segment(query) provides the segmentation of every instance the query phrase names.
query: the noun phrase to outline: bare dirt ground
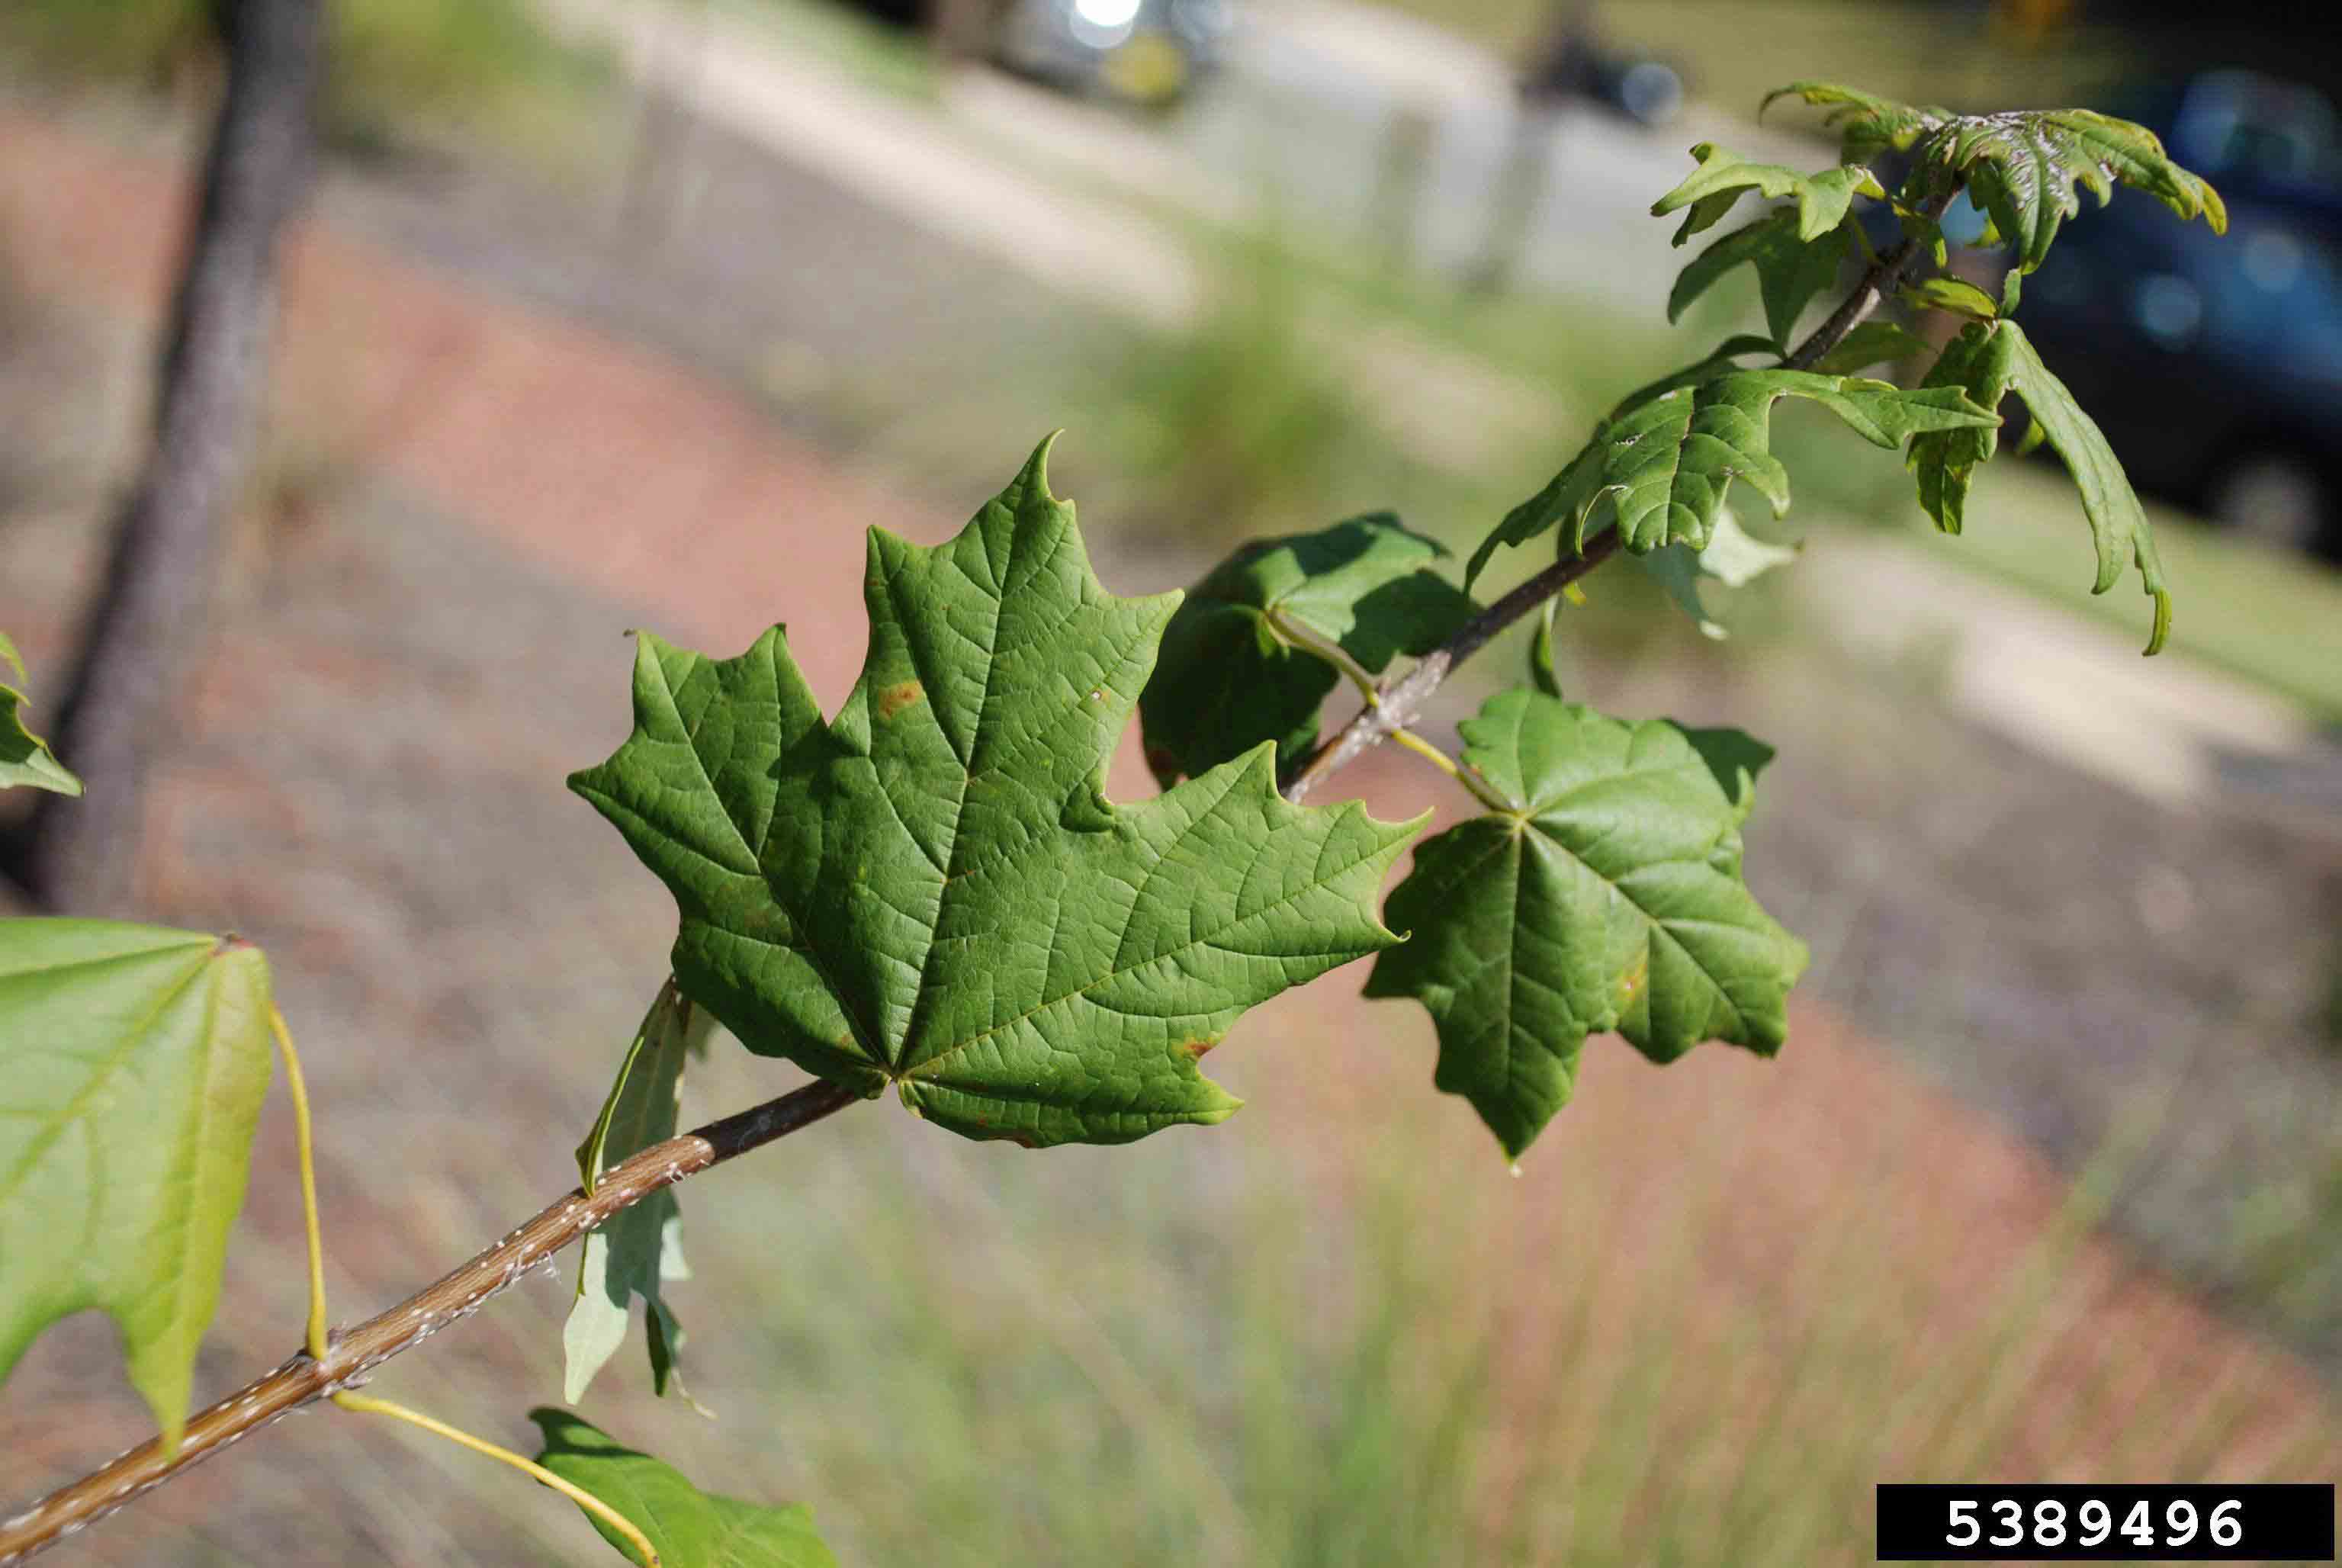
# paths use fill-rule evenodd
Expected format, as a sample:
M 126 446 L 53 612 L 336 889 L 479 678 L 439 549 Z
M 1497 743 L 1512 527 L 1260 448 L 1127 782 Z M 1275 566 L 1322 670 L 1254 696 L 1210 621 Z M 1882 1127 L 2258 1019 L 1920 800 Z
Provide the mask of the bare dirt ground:
M 269 950 L 321 1104 L 332 1286 L 343 1314 L 373 1310 L 560 1191 L 608 1063 L 660 974 L 672 907 L 560 779 L 620 737 L 629 624 L 727 651 L 783 617 L 818 693 L 835 702 L 860 660 L 860 529 L 871 521 L 932 541 L 980 498 L 956 473 L 907 485 L 845 466 L 619 307 L 583 323 L 477 277 L 459 228 L 426 263 L 380 213 L 305 228 L 289 287 L 275 459 L 238 547 L 229 614 L 188 694 L 189 742 L 153 804 L 145 896 L 156 919 L 245 931 Z M 1501 1180 L 1467 1114 L 1426 1094 L 1429 1031 L 1416 1015 L 1360 1004 L 1347 974 L 1264 1012 L 1214 1060 L 1254 1104 L 1227 1132 L 1153 1141 L 1106 1167 L 1054 1154 L 1029 1228 L 1080 1223 L 1098 1183 L 1181 1183 L 1207 1229 L 1231 1180 L 1228 1138 L 1288 1153 L 1275 1169 L 1336 1204 L 1384 1151 L 1401 1150 L 1456 1188 L 1458 1243 L 1480 1261 L 1525 1368 L 1556 1352 L 1563 1306 L 1540 1264 L 1568 1270 L 1563 1196 L 1593 1184 L 1615 1195 L 1616 1235 L 1693 1230 L 1697 1280 L 1724 1313 L 1800 1333 L 1803 1239 L 1855 1209 L 1882 1215 L 1876 1269 L 1901 1281 L 1914 1340 L 1974 1329 L 1997 1283 L 2024 1272 L 2069 1195 L 2068 1176 L 1993 1113 L 2073 1161 L 2103 1142 L 2121 1098 L 2084 1089 L 2181 1056 L 2186 1094 L 2216 1107 L 2305 1037 L 2317 959 L 2297 928 L 2337 909 L 2333 875 L 2281 839 L 2078 790 L 2077 781 L 1959 731 L 1912 737 L 1913 694 L 1880 689 L 1822 713 L 1697 664 L 1656 677 L 1596 666 L 1584 675 L 1612 708 L 1734 718 L 1784 743 L 1750 864 L 1783 918 L 1815 936 L 1817 983 L 1779 1064 L 1706 1052 L 1664 1075 L 1597 1050 L 1576 1106 L 1516 1183 Z M 2068 1260 L 2039 1313 L 1998 1473 L 2087 1475 L 2099 1458 L 2326 1479 L 2342 1465 L 2342 1423 L 2317 1373 L 2108 1239 Z M 547 1500 L 411 1502 L 465 1463 L 337 1420 L 263 1437 L 75 1543 L 85 1562 L 550 1561 L 574 1527 Z M 172 160 L 16 107 L 0 107 L 0 234 L 26 289 L 79 321 L 98 364 L 49 365 L 50 415 L 112 408 L 90 473 L 120 473 L 182 173 Z M 110 1332 L 82 1321 L 36 1345 L 0 1411 L 11 1495 L 62 1480 L 139 1436 L 142 1414 L 104 1368 Z M 397 1365 L 395 1393 L 513 1442 L 524 1403 L 554 1394 L 560 1288 L 542 1283 Z M 290 1131 L 272 1107 L 222 1321 L 197 1374 L 215 1393 L 285 1353 L 299 1319 Z M 0 552 L 11 628 L 39 674 L 56 665 L 92 559 L 97 494 L 16 474 Z M 758 1179 L 823 1191 L 843 1162 L 887 1159 L 987 1183 L 1001 1152 L 953 1146 L 882 1106 L 759 1156 Z M 875 1501 L 831 1493 L 782 1440 L 715 1461 L 737 1489 L 813 1494 L 848 1543 Z M 2244 1413 L 2215 1454 L 2158 1451 L 2153 1420 L 2217 1397 Z M 734 1407 L 790 1409 L 789 1371 L 714 1351 L 714 1385 Z M 703 1256 L 696 1322 L 744 1311 L 760 1259 Z M 772 1091 L 775 1074 L 731 1061 L 703 1089 L 710 1110 Z M 1394 811 L 1419 791 L 1393 759 L 1359 769 L 1357 789 Z M 384 1485 L 321 1509 L 353 1452 L 379 1469 Z M 1111 553 L 1102 574 L 1125 593 L 1163 585 Z M 1917 1048 L 1923 1064 L 1870 1044 L 1847 1017 Z M 2185 1113 L 2157 1146 L 2194 1155 Z M 852 1268 L 851 1240 L 798 1266 Z M 1115 787 L 1144 789 L 1126 745 Z M 1443 1174 L 1487 1171 L 1483 1193 Z

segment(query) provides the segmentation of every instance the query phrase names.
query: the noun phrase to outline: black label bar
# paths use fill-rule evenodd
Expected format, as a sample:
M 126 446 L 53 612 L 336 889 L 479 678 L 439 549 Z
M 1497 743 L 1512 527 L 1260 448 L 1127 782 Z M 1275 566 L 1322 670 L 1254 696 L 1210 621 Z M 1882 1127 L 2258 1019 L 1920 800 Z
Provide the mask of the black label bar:
M 2332 1483 L 2205 1485 L 1881 1484 L 1877 1487 L 1877 1555 L 1880 1561 L 2335 1561 L 2336 1551 L 2336 1488 Z

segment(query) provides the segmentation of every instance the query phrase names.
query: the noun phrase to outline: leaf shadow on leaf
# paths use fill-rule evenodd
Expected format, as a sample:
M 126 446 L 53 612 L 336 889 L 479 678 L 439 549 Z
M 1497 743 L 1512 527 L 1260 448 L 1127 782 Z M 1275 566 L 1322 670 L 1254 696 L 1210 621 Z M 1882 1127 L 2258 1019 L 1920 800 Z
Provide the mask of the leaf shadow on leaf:
M 1695 728 L 1669 721 L 1705 763 L 1726 795 L 1744 819 L 1752 806 L 1755 780 L 1777 755 L 1776 748 L 1736 728 Z
M 1335 650 L 1368 675 L 1379 674 L 1398 654 L 1427 654 L 1476 614 L 1479 605 L 1432 569 L 1448 553 L 1440 542 L 1408 529 L 1390 512 L 1358 515 L 1314 532 L 1256 541 L 1235 552 L 1191 589 L 1166 630 L 1159 656 L 1139 701 L 1142 737 L 1150 768 L 1165 787 L 1241 754 L 1264 740 L 1276 742 L 1280 768 L 1288 767 L 1316 744 L 1323 701 L 1341 681 Z

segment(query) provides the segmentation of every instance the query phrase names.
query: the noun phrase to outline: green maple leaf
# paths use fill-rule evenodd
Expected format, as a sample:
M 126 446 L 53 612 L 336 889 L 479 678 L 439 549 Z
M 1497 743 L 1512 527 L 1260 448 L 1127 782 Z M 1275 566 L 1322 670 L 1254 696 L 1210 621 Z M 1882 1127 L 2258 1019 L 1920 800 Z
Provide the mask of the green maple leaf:
M 1364 674 L 1380 674 L 1397 653 L 1422 655 L 1439 644 L 1477 613 L 1474 601 L 1427 568 L 1447 553 L 1440 544 L 1407 530 L 1387 513 L 1354 518 L 1319 531 L 1248 544 L 1216 568 L 1186 597 L 1164 634 L 1160 656 L 1140 700 L 1142 734 L 1149 765 L 1165 786 L 1232 759 L 1265 740 L 1276 741 L 1280 771 L 1307 754 L 1317 737 L 1319 706 L 1340 674 L 1323 650 L 1337 649 Z
M 1875 320 L 1857 325 L 1837 347 L 1815 363 L 1812 368 L 1818 373 L 1833 375 L 1857 374 L 1879 365 L 1898 363 L 1927 350 L 1929 345 L 1902 326 L 1892 322 Z
M 2127 476 L 2099 428 L 2044 364 L 2017 322 L 1973 322 L 1946 349 L 1926 381 L 1928 387 L 1958 388 L 1981 405 L 1995 406 L 2010 392 L 2021 398 L 2034 423 L 2026 445 L 2043 438 L 2057 452 L 2076 484 L 2092 534 L 2098 568 L 2092 592 L 2104 594 L 2119 579 L 2126 562 L 2135 565 L 2155 608 L 2147 654 L 2157 654 L 2167 637 L 2171 614 L 2170 595 L 2147 517 Z M 1947 534 L 1961 533 L 1967 497 L 1976 467 L 1991 459 L 1997 448 L 1997 426 L 1925 434 L 1913 442 L 1908 456 L 1923 506 Z
M 1847 250 L 1847 232 L 1841 225 L 1809 241 L 1800 234 L 1798 212 L 1786 206 L 1715 241 L 1681 271 L 1667 301 L 1667 319 L 1673 324 L 1688 305 L 1727 273 L 1745 263 L 1753 265 L 1758 277 L 1759 294 L 1773 346 L 1786 354 L 1788 336 L 1807 303 L 1834 284 Z
M 57 761 L 45 741 L 26 728 L 20 714 L 26 699 L 21 690 L 0 680 L 0 789 L 20 785 L 40 788 L 75 797 L 83 793 L 83 782 Z M 12 668 L 18 683 L 26 680 L 25 667 L 11 639 L 0 633 L 0 659 Z
M 1953 276 L 1936 276 L 1899 291 L 1906 302 L 1924 310 L 1940 310 L 1973 320 L 1994 320 L 2002 313 L 1996 301 L 1975 285 Z
M 1670 1062 L 1701 1041 L 1722 1040 L 1771 1055 L 1787 1039 L 1786 995 L 1807 963 L 1806 948 L 1761 909 L 1742 881 L 1740 828 L 1753 802 L 1753 782 L 1771 751 L 1736 731 L 1690 731 L 1664 721 L 1626 724 L 1522 687 L 1496 695 L 1464 726 L 1466 762 L 1516 809 L 1467 821 L 1423 843 L 1386 914 L 1410 939 L 1378 957 L 1366 990 L 1371 998 L 1415 997 L 1433 1015 L 1439 1039 L 1436 1087 L 1468 1098 L 1509 1154 L 1516 1157 L 1570 1096 L 1577 1057 L 1586 1034 L 1615 1029 L 1654 1062 Z
M 836 1568 L 836 1559 L 815 1530 L 810 1511 L 806 1505 L 766 1506 L 703 1492 L 672 1465 L 624 1445 L 569 1412 L 541 1407 L 529 1413 L 543 1433 L 544 1446 L 535 1463 L 602 1501 L 644 1533 L 666 1568 Z M 634 1545 L 589 1512 L 585 1515 L 610 1544 L 630 1561 L 640 1563 Z
M 571 779 L 673 891 L 682 914 L 673 967 L 685 991 L 750 1048 L 872 1094 L 892 1083 L 909 1109 L 968 1135 L 1042 1144 L 1128 1141 L 1174 1124 L 1222 1121 L 1238 1104 L 1199 1072 L 1198 1059 L 1248 1006 L 1396 940 L 1372 915 L 1376 889 L 1414 826 L 1376 824 L 1356 803 L 1328 811 L 1296 808 L 1277 796 L 1274 747 L 1266 744 L 1138 805 L 1104 798 L 1105 763 L 1146 681 L 1179 594 L 1123 600 L 1096 583 L 1067 505 L 1047 493 L 1045 445 L 949 544 L 925 549 L 873 528 L 866 587 L 871 636 L 862 676 L 835 719 L 825 724 L 777 627 L 736 660 L 712 661 L 645 635 L 636 662 L 636 731 L 607 763 Z
M 1886 150 L 1907 151 L 1921 136 L 1957 116 L 1947 109 L 1908 105 L 1842 85 L 1811 81 L 1797 83 L 1768 92 L 1760 105 L 1760 115 L 1779 98 L 1795 96 L 1810 105 L 1827 108 L 1823 124 L 1841 132 L 1841 158 L 1847 163 L 1865 163 Z
M 1765 103 L 1787 95 L 1830 109 L 1827 122 L 1841 128 L 1846 158 L 1861 158 L 1888 147 L 1913 154 L 1915 171 L 1897 195 L 1898 205 L 1915 209 L 1926 198 L 1964 182 L 2002 240 L 2015 246 L 2017 271 L 2031 272 L 2046 258 L 2062 221 L 2080 212 L 2078 186 L 2107 202 L 2117 182 L 2147 191 L 2185 220 L 2203 216 L 2217 233 L 2226 229 L 2225 205 L 2210 185 L 2172 161 L 2158 138 L 2143 125 L 2087 110 L 2016 111 L 1971 115 L 1901 105 L 1828 84 L 1807 82 L 1778 89 Z
M 1596 437 L 1567 466 L 1536 494 L 1515 506 L 1480 543 L 1466 564 L 1466 587 L 1472 586 L 1499 545 L 1525 544 L 1546 532 L 1563 515 L 1574 516 L 1578 486 L 1590 479 L 1601 433 L 1626 414 L 1678 388 L 1696 385 L 1742 368 L 1736 362 L 1743 355 L 1760 352 L 1778 358 L 1778 350 L 1770 340 L 1757 335 L 1743 334 L 1732 336 L 1703 358 L 1636 388 L 1619 400 L 1596 426 Z
M 268 966 L 256 947 L 208 934 L 103 921 L 25 919 L 0 922 L 0 1380 L 46 1324 L 84 1309 L 102 1309 L 116 1321 L 131 1382 L 150 1405 L 169 1449 L 183 1433 L 196 1349 L 217 1305 L 229 1229 L 245 1196 L 250 1141 L 271 1073 Z
M 1699 166 L 1650 208 L 1654 216 L 1688 208 L 1672 243 L 1678 246 L 1722 219 L 1745 192 L 1753 189 L 1767 197 L 1796 197 L 1798 237 L 1811 242 L 1840 224 L 1857 193 L 1880 198 L 1885 194 L 1873 175 L 1860 165 L 1847 165 L 1807 175 L 1783 165 L 1755 163 L 1707 142 L 1690 149 Z
M 1558 599 L 1547 599 L 1541 608 L 1527 654 L 1528 674 L 1534 689 L 1558 699 L 1563 694 L 1556 665 L 1554 626 Z
M 1720 640 L 1727 635 L 1726 627 L 1709 616 L 1701 596 L 1701 583 L 1714 580 L 1734 589 L 1744 586 L 1767 572 L 1795 562 L 1798 548 L 1774 544 L 1756 538 L 1742 526 L 1728 506 L 1718 511 L 1707 546 L 1696 551 L 1686 544 L 1670 545 L 1636 558 L 1692 619 L 1704 636 Z
M 623 1343 L 635 1296 L 643 1299 L 654 1391 L 663 1396 L 674 1382 L 674 1358 L 682 1343 L 682 1331 L 664 1297 L 663 1285 L 690 1278 L 680 1245 L 681 1213 L 673 1188 L 666 1188 L 621 1212 L 586 1237 L 581 1249 L 575 1301 L 564 1327 L 565 1399 L 575 1404 L 599 1370 Z M 694 1036 L 694 1010 L 671 984 L 662 987 L 630 1044 L 601 1114 L 577 1154 L 585 1186 L 590 1193 L 605 1172 L 635 1154 L 676 1135 L 681 1084 L 687 1060 L 701 1048 Z
M 1769 414 L 1774 402 L 1793 395 L 1820 404 L 1874 444 L 1894 450 L 1916 434 L 1995 423 L 1997 416 L 1974 404 L 1956 386 L 1907 390 L 1881 382 L 1783 369 L 1738 370 L 1726 364 L 1700 379 L 1674 386 L 1604 421 L 1586 447 L 1541 492 L 1509 513 L 1477 550 L 1466 575 L 1469 582 L 1498 544 L 1522 544 L 1565 522 L 1571 531 L 1563 546 L 1573 554 L 1580 550 L 1596 504 L 1607 504 L 1626 549 L 1636 554 L 1683 544 L 1696 552 L 1707 547 L 1718 510 L 1734 481 L 1745 481 L 1767 498 L 1777 516 L 1790 502 L 1787 469 L 1769 453 Z

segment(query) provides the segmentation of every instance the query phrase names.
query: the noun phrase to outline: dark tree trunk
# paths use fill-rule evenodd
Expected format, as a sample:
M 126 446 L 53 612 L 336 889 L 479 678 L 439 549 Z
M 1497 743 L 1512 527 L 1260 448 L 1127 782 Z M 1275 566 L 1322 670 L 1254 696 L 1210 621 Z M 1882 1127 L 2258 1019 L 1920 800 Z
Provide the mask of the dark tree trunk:
M 322 51 L 321 0 L 216 0 L 215 10 L 226 51 L 226 78 L 158 370 L 151 448 L 120 516 L 103 581 L 84 628 L 78 664 L 61 700 L 55 746 L 87 784 L 83 800 L 46 797 L 27 822 L 15 858 L 18 880 L 44 905 L 93 914 L 125 914 L 138 851 L 144 797 L 156 761 L 170 741 L 176 688 L 201 650 L 225 514 L 243 470 L 265 375 L 280 234 L 308 183 L 313 151 L 312 110 Z

